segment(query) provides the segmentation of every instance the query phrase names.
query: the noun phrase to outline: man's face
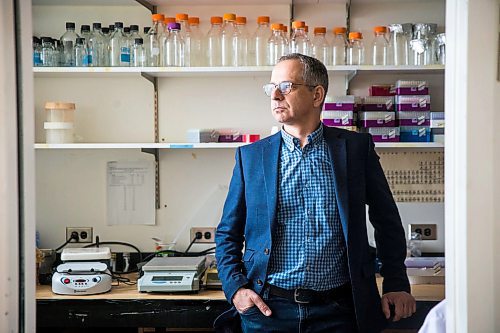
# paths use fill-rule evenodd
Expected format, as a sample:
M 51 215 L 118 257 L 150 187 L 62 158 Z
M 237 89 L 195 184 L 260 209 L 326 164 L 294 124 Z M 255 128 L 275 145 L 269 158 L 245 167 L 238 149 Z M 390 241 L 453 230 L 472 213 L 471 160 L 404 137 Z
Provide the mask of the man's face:
M 294 85 L 290 93 L 283 95 L 279 89 L 274 89 L 271 95 L 271 106 L 273 117 L 279 122 L 288 125 L 297 125 L 309 123 L 312 118 L 317 118 L 319 122 L 320 113 L 317 109 L 319 104 L 315 100 L 315 90 L 303 85 Z M 301 63 L 297 60 L 286 60 L 277 64 L 273 69 L 270 83 L 277 84 L 284 81 L 289 81 L 296 84 L 308 84 L 303 81 L 302 74 L 303 71 Z

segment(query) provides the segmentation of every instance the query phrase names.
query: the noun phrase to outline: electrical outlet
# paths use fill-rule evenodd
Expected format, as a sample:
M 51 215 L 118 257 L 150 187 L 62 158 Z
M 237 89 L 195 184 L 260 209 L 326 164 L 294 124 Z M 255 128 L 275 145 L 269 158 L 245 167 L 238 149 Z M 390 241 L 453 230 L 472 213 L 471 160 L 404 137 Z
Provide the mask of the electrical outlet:
M 435 224 L 409 224 L 410 235 L 414 232 L 420 234 L 422 238 L 422 240 L 437 240 L 437 225 Z
M 198 232 L 201 233 L 201 238 L 197 239 L 194 243 L 214 243 L 215 241 L 214 236 L 215 238 L 215 232 L 216 228 L 214 227 L 192 227 L 190 231 L 190 240 L 193 240 L 196 236 Z
M 93 228 L 91 227 L 66 227 L 66 240 L 70 238 L 73 232 L 76 232 L 78 235 L 78 241 L 73 240 L 70 242 L 83 243 L 92 243 L 93 241 Z

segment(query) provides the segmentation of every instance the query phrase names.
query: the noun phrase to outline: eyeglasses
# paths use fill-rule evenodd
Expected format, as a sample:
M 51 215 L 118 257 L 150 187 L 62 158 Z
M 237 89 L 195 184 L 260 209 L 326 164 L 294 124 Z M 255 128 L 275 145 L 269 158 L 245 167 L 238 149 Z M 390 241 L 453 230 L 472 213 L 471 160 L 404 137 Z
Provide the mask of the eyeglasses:
M 306 86 L 312 88 L 317 86 L 295 83 L 288 81 L 284 81 L 277 84 L 271 83 L 265 84 L 263 87 L 265 94 L 270 97 L 271 96 L 274 89 L 278 89 L 281 94 L 285 95 L 289 94 L 294 86 Z

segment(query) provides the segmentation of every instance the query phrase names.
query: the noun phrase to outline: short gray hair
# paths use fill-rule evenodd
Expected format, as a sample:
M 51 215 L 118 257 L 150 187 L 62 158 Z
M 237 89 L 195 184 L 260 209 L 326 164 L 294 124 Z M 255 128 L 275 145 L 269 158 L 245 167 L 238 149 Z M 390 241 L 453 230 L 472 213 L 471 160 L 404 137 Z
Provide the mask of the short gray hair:
M 324 88 L 325 92 L 325 98 L 327 93 L 329 84 L 328 73 L 326 68 L 324 64 L 320 61 L 312 57 L 307 56 L 299 53 L 290 53 L 292 54 L 285 55 L 279 58 L 278 63 L 288 60 L 297 60 L 301 63 L 303 68 L 303 72 L 302 76 L 305 84 L 316 86 L 320 85 Z

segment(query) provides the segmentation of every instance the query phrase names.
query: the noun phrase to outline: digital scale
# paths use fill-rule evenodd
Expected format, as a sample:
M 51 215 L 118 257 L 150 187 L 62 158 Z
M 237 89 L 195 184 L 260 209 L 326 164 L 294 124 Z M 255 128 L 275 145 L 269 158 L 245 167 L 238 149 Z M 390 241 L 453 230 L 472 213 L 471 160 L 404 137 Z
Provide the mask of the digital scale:
M 98 248 L 72 248 L 64 249 L 61 255 L 62 264 L 58 265 L 56 271 L 52 277 L 52 291 L 57 294 L 68 295 L 87 295 L 103 293 L 111 290 L 112 278 L 108 266 L 111 255 L 110 249 L 106 247 Z
M 137 281 L 138 291 L 141 292 L 191 292 L 200 290 L 200 279 L 205 270 L 205 262 L 206 258 L 204 257 L 155 257 L 142 267 L 144 275 Z

